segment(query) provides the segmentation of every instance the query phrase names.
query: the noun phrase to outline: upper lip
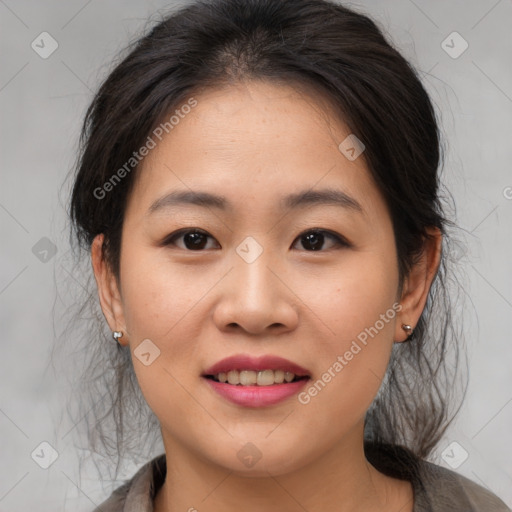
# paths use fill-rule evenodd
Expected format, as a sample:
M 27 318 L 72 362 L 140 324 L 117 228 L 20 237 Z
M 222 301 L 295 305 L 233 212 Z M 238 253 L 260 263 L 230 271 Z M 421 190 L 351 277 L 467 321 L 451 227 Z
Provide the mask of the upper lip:
M 226 373 L 232 370 L 236 370 L 240 371 L 245 370 L 259 371 L 268 370 L 279 370 L 292 372 L 297 376 L 309 376 L 308 371 L 299 365 L 281 357 L 271 355 L 267 355 L 256 357 L 244 354 L 229 356 L 219 361 L 207 369 L 203 374 L 204 376 L 209 375 L 216 375 L 220 373 Z

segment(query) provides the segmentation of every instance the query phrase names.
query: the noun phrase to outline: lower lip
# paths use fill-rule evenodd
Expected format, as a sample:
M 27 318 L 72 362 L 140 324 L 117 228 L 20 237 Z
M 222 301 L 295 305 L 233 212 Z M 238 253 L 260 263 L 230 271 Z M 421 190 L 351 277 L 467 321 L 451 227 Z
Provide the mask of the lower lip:
M 299 392 L 301 388 L 306 385 L 309 379 L 303 379 L 291 383 L 281 384 L 276 384 L 268 386 L 250 386 L 232 385 L 228 383 L 221 383 L 212 379 L 204 378 L 212 389 L 229 401 L 238 405 L 245 407 L 251 407 L 255 408 L 273 405 L 283 401 Z

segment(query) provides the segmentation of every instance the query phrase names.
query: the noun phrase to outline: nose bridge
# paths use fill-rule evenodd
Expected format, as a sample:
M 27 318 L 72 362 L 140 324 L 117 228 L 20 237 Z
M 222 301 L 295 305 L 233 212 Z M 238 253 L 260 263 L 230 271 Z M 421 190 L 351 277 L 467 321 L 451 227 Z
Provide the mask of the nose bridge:
M 254 237 L 248 235 L 236 248 L 233 257 L 233 268 L 225 285 L 215 314 L 215 318 L 219 328 L 222 329 L 236 324 L 251 333 L 261 332 L 271 326 L 277 326 L 291 328 L 297 324 L 297 314 L 292 303 L 292 298 L 275 274 L 279 266 L 270 250 L 266 250 L 262 243 L 258 242 Z
M 242 301 L 244 297 L 256 300 L 260 299 L 264 296 L 267 304 L 273 294 L 276 283 L 272 282 L 275 278 L 270 271 L 269 266 L 271 267 L 271 251 L 263 245 L 262 239 L 260 236 L 260 243 L 254 236 L 247 236 L 235 249 L 236 255 L 235 260 L 234 277 L 236 289 Z

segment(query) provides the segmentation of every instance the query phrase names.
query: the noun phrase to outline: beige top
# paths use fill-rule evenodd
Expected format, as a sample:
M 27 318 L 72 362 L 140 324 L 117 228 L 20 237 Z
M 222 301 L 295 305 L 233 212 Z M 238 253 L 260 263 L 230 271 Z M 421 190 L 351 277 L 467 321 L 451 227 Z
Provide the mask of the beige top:
M 400 447 L 379 448 L 372 448 L 371 458 L 367 455 L 368 460 L 381 471 L 392 476 L 411 481 L 414 493 L 414 512 L 512 512 L 501 500 L 488 490 L 457 473 L 437 465 L 416 458 L 409 452 Z M 166 472 L 166 462 L 165 453 L 156 457 L 141 467 L 133 477 L 115 490 L 108 499 L 92 512 L 153 512 L 153 500 L 158 490 L 164 483 Z

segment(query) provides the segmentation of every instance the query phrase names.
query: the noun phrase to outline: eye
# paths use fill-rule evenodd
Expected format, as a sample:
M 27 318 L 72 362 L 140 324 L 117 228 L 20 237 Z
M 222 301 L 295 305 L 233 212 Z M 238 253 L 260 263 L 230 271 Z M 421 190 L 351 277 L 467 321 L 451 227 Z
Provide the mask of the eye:
M 162 245 L 167 246 L 173 245 L 185 250 L 196 251 L 200 251 L 204 249 L 210 249 L 215 247 L 208 247 L 208 239 L 215 240 L 208 233 L 195 227 L 194 229 L 183 229 L 171 234 L 163 241 Z M 300 234 L 296 240 L 301 241 L 305 249 L 309 252 L 316 252 L 321 250 L 325 243 L 326 239 L 335 243 L 327 249 L 334 247 L 350 247 L 350 244 L 340 236 L 327 230 L 317 229 L 311 229 Z M 178 240 L 182 240 L 182 244 L 176 243 Z
M 181 248 L 187 250 L 200 251 L 206 248 L 208 238 L 214 239 L 204 231 L 195 228 L 193 229 L 188 229 L 180 230 L 170 235 L 163 241 L 162 245 L 167 246 L 172 245 L 176 245 Z M 178 239 L 183 239 L 183 245 L 181 246 L 175 243 Z
M 325 242 L 326 238 L 334 242 L 334 246 L 348 247 L 351 245 L 340 236 L 334 233 L 320 229 L 311 229 L 300 234 L 297 240 L 302 241 L 303 247 L 305 247 L 308 252 L 320 251 Z

